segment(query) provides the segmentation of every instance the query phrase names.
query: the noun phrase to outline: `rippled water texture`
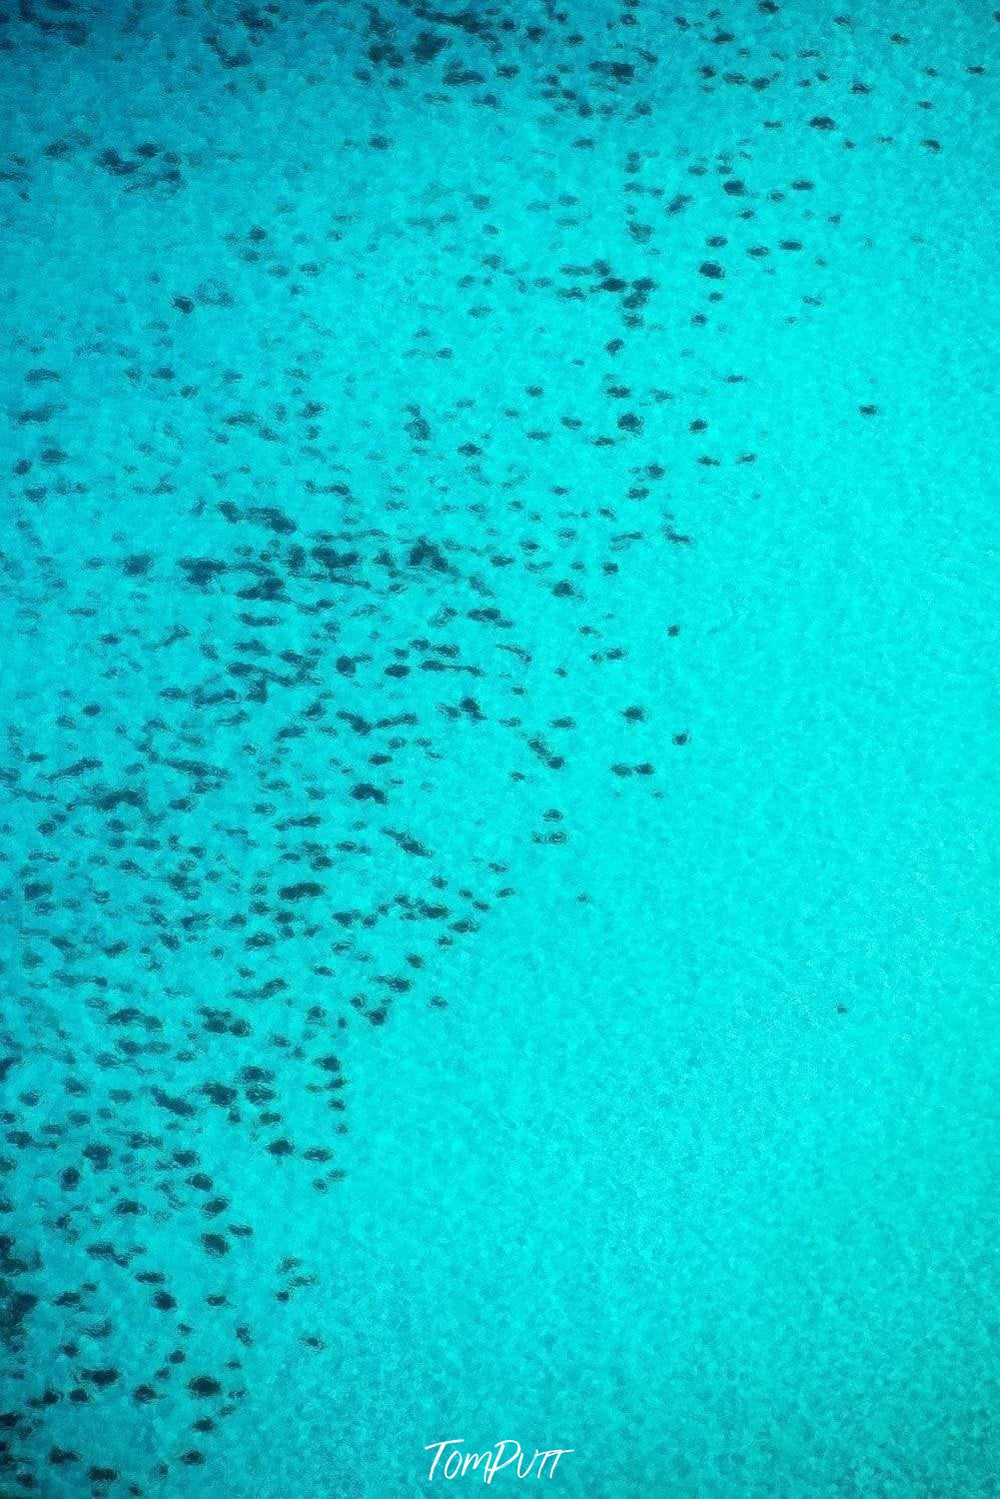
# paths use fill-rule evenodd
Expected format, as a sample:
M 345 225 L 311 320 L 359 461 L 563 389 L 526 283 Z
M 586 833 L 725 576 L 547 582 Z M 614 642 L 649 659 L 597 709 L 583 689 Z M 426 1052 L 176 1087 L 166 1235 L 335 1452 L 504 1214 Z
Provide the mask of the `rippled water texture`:
M 978 4 L 750 3 L 676 13 L 656 3 L 401 3 L 24 0 L 0 20 L 0 258 L 3 713 L 0 1324 L 4 1498 L 386 1499 L 440 1489 L 424 1446 L 573 1448 L 550 1481 L 499 1472 L 492 1491 L 542 1488 L 582 1499 L 955 1499 L 999 1495 L 997 861 L 997 16 Z

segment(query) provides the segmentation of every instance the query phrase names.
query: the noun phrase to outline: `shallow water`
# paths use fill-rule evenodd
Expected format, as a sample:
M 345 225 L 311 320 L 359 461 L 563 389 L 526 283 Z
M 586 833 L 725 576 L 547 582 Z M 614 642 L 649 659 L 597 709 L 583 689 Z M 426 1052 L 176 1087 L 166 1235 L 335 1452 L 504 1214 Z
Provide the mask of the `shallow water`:
M 4 141 L 0 171 L 3 472 L 4 860 L 0 1301 L 5 1423 L 0 1494 L 384 1498 L 430 1489 L 428 1443 L 571 1449 L 550 1481 L 568 1496 L 893 1499 L 998 1495 L 996 861 L 996 211 L 998 19 L 974 6 L 744 7 L 678 15 L 656 6 L 387 7 L 319 4 L 28 5 L 0 23 Z

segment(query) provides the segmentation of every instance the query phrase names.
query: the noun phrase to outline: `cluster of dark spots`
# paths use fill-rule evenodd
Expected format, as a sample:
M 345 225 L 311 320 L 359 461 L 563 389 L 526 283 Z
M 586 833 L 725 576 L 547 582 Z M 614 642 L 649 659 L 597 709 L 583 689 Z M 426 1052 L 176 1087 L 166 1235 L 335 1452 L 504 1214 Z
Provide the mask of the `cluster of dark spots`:
M 144 142 L 134 147 L 129 154 L 123 156 L 116 147 L 106 147 L 95 159 L 95 164 L 112 178 L 122 179 L 125 191 L 150 190 L 161 187 L 175 193 L 184 185 L 180 157 L 173 150 L 164 150 L 156 143 Z

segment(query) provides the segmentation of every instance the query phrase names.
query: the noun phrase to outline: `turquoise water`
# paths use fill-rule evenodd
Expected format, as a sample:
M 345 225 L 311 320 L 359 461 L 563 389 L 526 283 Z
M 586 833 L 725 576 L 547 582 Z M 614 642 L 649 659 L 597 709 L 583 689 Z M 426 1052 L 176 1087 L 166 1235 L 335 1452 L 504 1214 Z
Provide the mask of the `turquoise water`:
M 625 5 L 39 3 L 0 23 L 4 737 L 0 1334 L 4 1375 L 0 1494 L 375 1499 L 438 1491 L 426 1447 L 570 1449 L 550 1479 L 497 1472 L 495 1491 L 544 1487 L 583 1499 L 952 1499 L 999 1494 L 997 888 L 997 17 L 978 5 L 748 5 L 693 12 Z

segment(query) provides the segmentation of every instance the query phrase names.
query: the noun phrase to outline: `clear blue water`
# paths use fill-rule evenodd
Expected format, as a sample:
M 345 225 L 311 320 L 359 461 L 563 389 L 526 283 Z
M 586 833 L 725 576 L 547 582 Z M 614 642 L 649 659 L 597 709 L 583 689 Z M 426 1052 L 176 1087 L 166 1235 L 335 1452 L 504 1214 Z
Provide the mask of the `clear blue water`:
M 430 1491 L 428 1443 L 573 1449 L 550 1480 L 497 1473 L 496 1491 L 543 1485 L 581 1499 L 953 1499 L 1000 1494 L 998 1250 L 996 329 L 997 17 L 975 5 L 740 5 L 680 14 L 644 1 L 625 5 L 94 4 L 36 1 L 3 17 L 0 277 L 3 462 L 3 947 L 0 1334 L 3 1370 L 2 1495 L 382 1499 Z

